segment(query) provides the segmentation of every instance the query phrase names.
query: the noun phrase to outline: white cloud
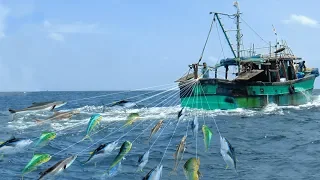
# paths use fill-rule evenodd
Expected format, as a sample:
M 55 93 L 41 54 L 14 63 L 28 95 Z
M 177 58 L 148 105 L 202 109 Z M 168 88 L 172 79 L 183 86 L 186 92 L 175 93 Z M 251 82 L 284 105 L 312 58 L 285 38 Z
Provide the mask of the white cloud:
M 318 21 L 313 19 L 306 16 L 300 15 L 292 14 L 288 20 L 284 20 L 284 23 L 288 24 L 292 23 L 296 23 L 307 26 L 312 27 L 319 27 L 319 23 Z
M 64 36 L 62 34 L 58 33 L 49 33 L 48 37 L 54 40 L 59 41 L 64 41 Z
M 10 9 L 0 4 L 0 39 L 5 37 L 6 22 L 6 18 L 7 18 L 10 11 Z
M 76 22 L 68 24 L 53 24 L 50 22 L 46 20 L 43 24 L 44 27 L 49 34 L 49 37 L 55 40 L 62 41 L 64 40 L 64 35 L 69 34 L 91 34 L 102 33 L 102 32 L 97 24 L 88 24 L 81 22 Z

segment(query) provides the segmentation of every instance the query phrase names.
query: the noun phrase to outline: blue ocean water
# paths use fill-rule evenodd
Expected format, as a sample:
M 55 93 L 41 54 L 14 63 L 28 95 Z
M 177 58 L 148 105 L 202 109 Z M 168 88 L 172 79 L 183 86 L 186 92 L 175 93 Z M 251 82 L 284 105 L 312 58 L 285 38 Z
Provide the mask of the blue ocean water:
M 200 171 L 202 175 L 201 179 L 241 179 L 245 180 L 256 179 L 320 179 L 320 170 L 318 157 L 320 156 L 320 138 L 319 123 L 320 91 L 314 90 L 313 101 L 305 105 L 285 107 L 280 107 L 274 104 L 270 104 L 263 109 L 255 110 L 236 109 L 227 111 L 221 110 L 210 111 L 194 110 L 187 109 L 185 118 L 177 125 L 177 114 L 180 109 L 178 91 L 172 91 L 167 92 L 161 91 L 107 92 L 37 92 L 15 93 L 0 93 L 0 141 L 4 141 L 13 135 L 18 138 L 29 138 L 34 141 L 45 131 L 53 131 L 57 133 L 57 137 L 46 146 L 36 150 L 32 144 L 20 152 L 13 154 L 3 154 L 0 160 L 0 179 L 20 179 L 22 170 L 31 159 L 34 153 L 47 153 L 53 156 L 51 160 L 41 165 L 34 171 L 25 175 L 24 179 L 39 179 L 39 173 L 45 170 L 57 162 L 74 154 L 78 154 L 77 160 L 65 171 L 54 178 L 59 179 L 108 179 L 104 174 L 119 151 L 115 149 L 111 155 L 105 158 L 96 166 L 92 164 L 82 164 L 99 144 L 119 140 L 119 146 L 125 141 L 133 142 L 132 148 L 121 165 L 120 171 L 109 179 L 130 180 L 141 179 L 153 168 L 161 162 L 163 166 L 162 179 L 185 179 L 182 167 L 186 160 L 197 155 L 201 158 Z M 34 119 L 44 119 L 52 114 L 52 112 L 29 112 L 13 115 L 8 112 L 8 108 L 19 109 L 27 107 L 33 102 L 51 101 L 52 100 L 61 100 L 69 102 L 57 110 L 64 111 L 78 109 L 81 113 L 73 116 L 70 120 L 59 120 L 41 124 L 36 123 Z M 226 165 L 220 154 L 220 147 L 219 136 L 212 118 L 215 118 L 221 134 L 228 139 L 235 149 L 237 158 L 237 173 L 232 169 L 225 169 Z M 92 136 L 93 142 L 89 140 L 80 141 L 85 135 L 87 124 L 91 115 L 99 112 L 103 116 L 101 125 L 96 129 L 97 133 Z M 188 132 L 186 149 L 176 175 L 169 174 L 175 164 L 173 155 L 181 139 Z M 107 107 L 111 102 L 128 98 L 139 103 L 138 107 L 126 110 Z M 208 152 L 204 152 L 204 145 L 201 127 L 205 123 L 213 132 L 213 138 Z M 153 142 L 155 142 L 150 151 L 149 161 L 142 172 L 136 172 L 138 157 L 148 150 Z M 121 128 L 125 122 L 127 115 L 133 112 L 138 112 L 142 118 L 129 127 Z M 200 125 L 197 138 L 193 137 L 188 122 L 197 114 Z M 148 142 L 151 129 L 160 119 L 164 120 L 163 128 Z M 163 132 L 155 143 L 156 139 L 163 129 Z M 164 153 L 169 142 L 171 142 L 165 154 Z

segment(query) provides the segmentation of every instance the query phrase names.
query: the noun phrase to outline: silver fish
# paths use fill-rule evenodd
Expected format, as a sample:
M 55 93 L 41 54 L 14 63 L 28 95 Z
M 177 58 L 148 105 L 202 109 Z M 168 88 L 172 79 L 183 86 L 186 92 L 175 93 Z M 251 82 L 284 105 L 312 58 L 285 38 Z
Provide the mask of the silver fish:
M 231 145 L 229 141 L 225 138 L 220 136 L 220 142 L 221 146 L 220 148 L 220 152 L 224 160 L 227 165 L 227 167 L 225 168 L 232 167 L 236 170 L 236 157 L 234 148 Z
M 193 132 L 193 136 L 196 136 L 198 132 L 199 125 L 198 118 L 196 115 L 194 119 L 191 123 L 191 127 Z
M 56 108 L 58 108 L 66 104 L 66 102 L 62 101 L 51 101 L 47 102 L 36 102 L 32 103 L 32 105 L 26 108 L 18 110 L 9 109 L 9 112 L 12 113 L 26 112 L 31 111 L 37 111 L 54 110 Z
M 47 176 L 52 175 L 56 175 L 66 169 L 74 162 L 77 157 L 77 155 L 74 155 L 72 156 L 60 161 L 51 167 L 44 171 L 40 173 L 40 176 L 38 180 L 40 180 Z
M 182 120 L 184 118 L 185 114 L 185 108 L 183 107 L 178 113 L 178 120 Z
M 138 161 L 139 165 L 137 171 L 141 171 L 142 172 L 145 165 L 147 164 L 149 156 L 149 149 L 148 151 L 139 157 Z
M 158 166 L 152 169 L 143 179 L 144 180 L 160 180 L 160 179 L 162 175 L 162 170 L 163 166 L 158 165 Z
M 1 144 L 0 145 L 0 153 L 3 154 L 1 153 L 7 154 L 11 154 L 19 152 L 23 150 L 24 148 L 32 143 L 33 143 L 33 141 L 29 139 L 23 138 L 15 138 L 13 135 L 11 138 Z
M 174 167 L 171 173 L 173 173 L 177 170 L 179 163 L 180 162 L 182 158 L 182 154 L 183 154 L 185 150 L 186 140 L 187 136 L 183 136 L 183 137 L 180 142 L 178 146 L 177 147 L 176 152 L 174 154 L 175 162 Z
M 118 142 L 117 141 L 113 141 L 115 142 L 104 144 L 102 144 L 92 152 L 89 154 L 91 154 L 87 161 L 84 163 L 88 163 L 90 161 L 95 161 L 95 162 L 99 160 L 104 159 L 102 158 L 108 155 L 115 149 L 118 144 Z
M 138 105 L 134 102 L 133 102 L 126 100 L 122 100 L 115 102 L 110 106 L 113 107 L 118 107 L 127 108 L 131 108 L 136 106 Z

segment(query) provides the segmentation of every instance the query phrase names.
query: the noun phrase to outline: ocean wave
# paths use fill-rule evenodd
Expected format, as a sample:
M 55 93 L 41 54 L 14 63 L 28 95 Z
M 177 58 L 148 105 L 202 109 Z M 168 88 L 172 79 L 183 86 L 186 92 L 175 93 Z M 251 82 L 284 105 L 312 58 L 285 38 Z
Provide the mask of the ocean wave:
M 155 120 L 164 119 L 177 118 L 177 113 L 181 108 L 180 104 L 176 106 L 164 107 L 145 107 L 137 109 L 131 109 L 111 108 L 109 107 L 105 108 L 102 106 L 84 106 L 76 109 L 82 113 L 73 116 L 70 120 L 56 120 L 49 123 L 52 129 L 58 131 L 64 129 L 70 128 L 81 124 L 85 125 L 89 121 L 90 117 L 93 113 L 98 113 L 102 115 L 102 122 L 125 121 L 130 113 L 139 113 L 142 120 Z M 302 105 L 296 106 L 279 106 L 273 103 L 268 104 L 268 105 L 261 109 L 249 109 L 239 108 L 231 110 L 211 110 L 195 109 L 187 108 L 185 120 L 192 118 L 197 115 L 198 116 L 214 117 L 219 116 L 239 116 L 240 118 L 249 117 L 260 115 L 285 115 L 286 113 L 290 113 L 290 109 L 297 110 L 303 110 L 308 109 L 315 108 L 320 106 L 320 95 L 318 96 L 314 96 L 312 101 Z M 38 127 L 40 125 L 34 120 L 39 119 L 44 119 L 52 115 L 52 112 L 27 112 L 12 115 L 14 120 L 10 120 L 10 114 L 9 117 L 8 128 L 19 130 L 22 130 L 34 127 Z M 68 111 L 73 109 L 67 109 L 62 111 Z

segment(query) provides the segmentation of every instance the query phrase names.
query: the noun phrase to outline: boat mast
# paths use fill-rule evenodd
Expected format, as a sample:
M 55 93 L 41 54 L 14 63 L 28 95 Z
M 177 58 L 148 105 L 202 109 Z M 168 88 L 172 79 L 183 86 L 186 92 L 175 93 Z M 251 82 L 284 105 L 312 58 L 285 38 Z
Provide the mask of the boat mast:
M 239 6 L 237 1 L 235 1 L 234 5 L 237 9 L 237 13 L 235 14 L 237 22 L 237 33 L 236 37 L 237 43 L 237 52 L 238 68 L 238 72 L 240 72 L 240 46 L 241 40 L 240 25 L 240 11 Z

